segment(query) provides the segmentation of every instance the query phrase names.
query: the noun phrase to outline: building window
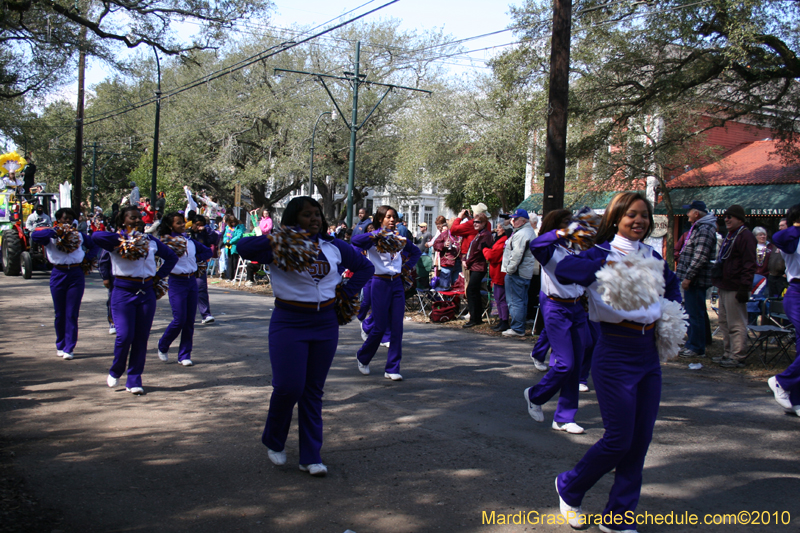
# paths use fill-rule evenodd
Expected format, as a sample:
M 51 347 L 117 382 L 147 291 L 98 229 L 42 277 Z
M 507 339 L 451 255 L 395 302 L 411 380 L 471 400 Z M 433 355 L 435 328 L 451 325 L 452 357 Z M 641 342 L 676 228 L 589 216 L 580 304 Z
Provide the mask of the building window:
M 424 222 L 427 223 L 429 229 L 430 228 L 434 227 L 433 224 L 433 206 L 425 206 L 424 211 Z
M 368 217 L 372 217 L 374 213 L 373 209 L 374 205 L 374 203 L 373 199 L 366 199 L 366 205 L 365 209 Z
M 409 227 L 414 228 L 418 226 L 420 220 L 419 215 L 419 205 L 411 205 L 411 218 Z

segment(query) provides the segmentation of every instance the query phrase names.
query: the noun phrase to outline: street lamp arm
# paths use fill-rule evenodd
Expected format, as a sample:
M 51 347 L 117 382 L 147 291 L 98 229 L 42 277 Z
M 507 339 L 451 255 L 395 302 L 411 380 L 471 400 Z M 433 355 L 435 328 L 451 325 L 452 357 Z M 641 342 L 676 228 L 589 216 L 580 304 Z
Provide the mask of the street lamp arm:
M 318 77 L 318 79 L 328 94 L 336 109 L 339 115 L 349 130 L 351 126 L 346 119 L 335 98 L 332 94 L 327 85 L 322 77 Z

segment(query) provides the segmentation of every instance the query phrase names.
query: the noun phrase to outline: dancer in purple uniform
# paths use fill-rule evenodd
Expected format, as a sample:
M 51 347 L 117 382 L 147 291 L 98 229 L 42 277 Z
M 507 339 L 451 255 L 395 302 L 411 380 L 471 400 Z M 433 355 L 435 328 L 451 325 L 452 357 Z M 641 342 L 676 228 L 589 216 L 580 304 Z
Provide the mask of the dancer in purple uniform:
M 376 243 L 382 229 L 394 237 L 398 217 L 395 208 L 385 205 L 379 207 L 372 219 L 381 229 L 353 236 L 352 245 L 367 252 L 367 257 L 375 267 L 375 274 L 371 283 L 372 325 L 365 341 L 356 356 L 359 371 L 366 376 L 370 373 L 369 364 L 376 352 L 386 331 L 390 330 L 390 342 L 384 377 L 398 382 L 404 378 L 399 372 L 402 355 L 402 338 L 405 302 L 404 288 L 401 274 L 403 266 L 413 270 L 422 253 L 408 238 L 403 249 L 394 253 L 381 253 L 376 248 Z M 408 256 L 408 260 L 403 265 L 402 252 Z
M 178 261 L 177 255 L 156 238 L 138 231 L 141 221 L 139 207 L 129 206 L 119 212 L 115 226 L 121 229 L 116 233 L 97 231 L 92 236 L 95 245 L 111 252 L 112 272 L 114 279 L 114 288 L 111 298 L 111 307 L 117 333 L 114 351 L 114 359 L 107 378 L 108 387 L 116 387 L 127 365 L 126 389 L 133 394 L 144 394 L 141 376 L 145 365 L 147 345 L 156 307 L 155 285 L 169 273 Z M 163 258 L 163 266 L 156 272 L 155 255 Z
M 564 284 L 576 284 L 588 287 L 590 319 L 599 322 L 601 332 L 593 355 L 592 374 L 605 431 L 603 437 L 591 447 L 574 468 L 557 476 L 556 485 L 562 513 L 573 527 L 584 527 L 587 521 L 580 508 L 585 493 L 606 473 L 616 468 L 614 481 L 599 530 L 607 533 L 636 531 L 631 519 L 639 501 L 644 461 L 651 439 L 660 401 L 661 385 L 661 367 L 655 337 L 655 323 L 662 315 L 660 301 L 633 311 L 617 310 L 604 303 L 597 289 L 597 273 L 606 262 L 625 261 L 626 255 L 643 249 L 660 260 L 659 255 L 641 242 L 649 235 L 653 227 L 652 205 L 639 193 L 618 193 L 605 210 L 594 247 L 575 256 L 565 257 L 556 268 L 557 282 Z M 680 303 L 679 280 L 664 262 L 665 298 Z
M 299 469 L 315 476 L 326 476 L 327 468 L 322 462 L 320 451 L 323 439 L 322 404 L 323 388 L 338 344 L 339 324 L 335 310 L 335 299 L 342 272 L 348 268 L 354 275 L 340 289 L 348 299 L 355 297 L 375 270 L 366 258 L 347 243 L 326 235 L 327 227 L 320 204 L 309 196 L 292 198 L 284 211 L 281 222 L 283 227 L 300 227 L 319 245 L 319 254 L 313 264 L 304 271 L 284 270 L 273 265 L 271 272 L 275 303 L 269 326 L 269 352 L 273 378 L 273 389 L 262 441 L 267 448 L 270 460 L 278 466 L 286 463 L 285 445 L 295 404 L 298 405 L 299 439 Z M 243 237 L 237 244 L 241 258 L 265 264 L 273 263 L 272 242 L 268 236 Z
M 183 366 L 193 366 L 191 355 L 193 344 L 194 325 L 198 302 L 198 286 L 195 279 L 199 262 L 207 261 L 212 255 L 211 249 L 185 235 L 185 220 L 182 214 L 175 212 L 163 216 L 159 228 L 160 239 L 178 255 L 178 262 L 169 274 L 169 299 L 172 310 L 173 319 L 167 327 L 158 343 L 158 356 L 161 361 L 167 362 L 169 349 L 172 342 L 180 335 L 180 343 L 178 353 L 178 362 Z
M 536 422 L 544 422 L 544 415 L 541 406 L 560 391 L 560 395 L 552 425 L 552 429 L 580 435 L 585 430 L 574 421 L 578 406 L 580 368 L 584 350 L 583 345 L 586 334 L 586 316 L 581 299 L 585 288 L 574 284 L 561 284 L 554 279 L 556 267 L 560 261 L 575 253 L 568 245 L 567 241 L 556 232 L 560 229 L 567 229 L 573 214 L 568 210 L 553 210 L 543 219 L 540 236 L 529 243 L 532 253 L 542 266 L 542 293 L 546 296 L 541 301 L 545 330 L 552 349 L 549 372 L 535 386 L 527 388 L 524 393 L 529 414 Z
M 783 300 L 784 309 L 796 331 L 800 331 L 800 246 L 800 203 L 791 207 L 787 215 L 787 228 L 778 232 L 773 235 L 773 243 L 780 251 L 786 266 L 786 274 L 789 285 Z M 800 343 L 796 343 L 797 352 L 796 360 L 783 372 L 768 379 L 768 383 L 774 394 L 776 401 L 789 413 L 793 412 L 800 417 Z
M 92 238 L 75 230 L 72 225 L 77 215 L 71 208 L 61 208 L 55 214 L 56 224 L 55 228 L 37 228 L 31 235 L 33 241 L 43 246 L 48 259 L 53 265 L 50 282 L 50 287 L 54 305 L 57 355 L 66 360 L 73 359 L 78 336 L 78 318 L 85 285 L 85 275 L 81 265 L 86 254 L 82 247 L 92 250 Z M 71 233 L 72 239 L 60 239 L 59 232 Z

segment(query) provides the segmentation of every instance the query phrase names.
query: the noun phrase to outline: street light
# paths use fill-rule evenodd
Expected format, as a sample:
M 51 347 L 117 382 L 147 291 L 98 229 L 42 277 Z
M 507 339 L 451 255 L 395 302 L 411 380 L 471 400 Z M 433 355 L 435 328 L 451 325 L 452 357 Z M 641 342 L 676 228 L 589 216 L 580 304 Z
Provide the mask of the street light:
M 153 162 L 152 170 L 151 193 L 151 202 L 154 206 L 157 196 L 157 173 L 158 159 L 159 137 L 160 109 L 161 85 L 160 63 L 157 51 L 155 47 L 153 47 L 156 59 L 158 81 L 157 79 L 156 104 L 156 109 L 154 135 Z
M 312 132 L 311 147 L 310 151 L 311 153 L 310 165 L 309 186 L 309 191 L 308 196 L 313 196 L 314 185 L 313 180 L 314 155 L 315 135 L 317 126 L 324 115 L 331 115 L 332 120 L 335 121 L 337 117 L 336 116 L 336 111 L 334 110 L 330 111 L 323 112 L 319 115 L 316 121 Z

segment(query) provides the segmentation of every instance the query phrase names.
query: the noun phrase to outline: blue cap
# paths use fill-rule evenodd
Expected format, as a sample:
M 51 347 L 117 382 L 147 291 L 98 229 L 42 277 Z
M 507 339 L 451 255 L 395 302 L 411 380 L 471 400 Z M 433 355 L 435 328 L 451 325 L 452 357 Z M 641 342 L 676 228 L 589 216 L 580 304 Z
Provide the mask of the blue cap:
M 524 209 L 516 209 L 510 218 L 512 219 L 519 218 L 523 218 L 528 219 L 530 218 L 528 212 Z
M 682 206 L 682 209 L 687 210 L 695 209 L 704 212 L 708 212 L 706 205 L 703 201 L 697 200 L 693 200 L 690 204 Z

